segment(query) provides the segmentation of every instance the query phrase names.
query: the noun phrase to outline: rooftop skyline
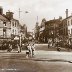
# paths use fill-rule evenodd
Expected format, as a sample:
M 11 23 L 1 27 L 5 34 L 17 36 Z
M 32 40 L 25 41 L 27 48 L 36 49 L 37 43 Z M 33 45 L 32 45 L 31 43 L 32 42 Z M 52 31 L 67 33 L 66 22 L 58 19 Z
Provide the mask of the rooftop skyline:
M 22 24 L 26 24 L 28 28 L 28 31 L 31 31 L 35 26 L 37 19 L 40 25 L 42 19 L 45 18 L 47 21 L 51 19 L 54 19 L 55 16 L 55 18 L 59 18 L 59 16 L 62 16 L 64 19 L 66 16 L 65 12 L 67 8 L 68 10 L 69 8 L 69 15 L 71 15 L 72 11 L 72 3 L 71 5 L 72 1 L 70 0 L 0 0 L 0 6 L 4 7 L 3 8 L 4 15 L 8 10 L 9 10 L 13 12 L 14 14 L 14 18 L 18 19 L 18 21 L 19 19 L 21 23 Z M 20 19 L 19 18 L 19 7 L 21 11 L 20 15 Z M 28 13 L 25 13 L 25 11 L 28 11 Z M 38 16 L 38 20 L 37 18 Z

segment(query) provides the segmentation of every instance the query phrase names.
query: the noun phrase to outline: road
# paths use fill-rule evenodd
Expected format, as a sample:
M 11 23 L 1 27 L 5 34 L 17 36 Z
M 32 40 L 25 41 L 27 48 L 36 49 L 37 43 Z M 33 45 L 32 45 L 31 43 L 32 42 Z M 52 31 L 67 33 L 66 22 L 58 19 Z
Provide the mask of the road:
M 40 45 L 36 45 L 36 47 L 35 56 L 32 58 L 26 58 L 25 52 L 27 51 L 22 51 L 21 53 L 17 53 L 17 51 L 13 51 L 10 53 L 9 53 L 5 51 L 0 51 L 0 72 L 72 72 L 72 52 L 69 52 L 64 49 L 61 50 L 61 52 L 55 51 L 57 50 L 53 48 L 49 49 L 48 49 L 46 44 L 38 44 Z

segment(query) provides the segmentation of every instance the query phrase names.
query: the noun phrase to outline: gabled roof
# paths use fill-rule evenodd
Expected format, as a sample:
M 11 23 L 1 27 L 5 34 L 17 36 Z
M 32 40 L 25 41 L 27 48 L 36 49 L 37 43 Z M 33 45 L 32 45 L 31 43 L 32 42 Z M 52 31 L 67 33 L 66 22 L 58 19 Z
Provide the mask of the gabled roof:
M 0 20 L 7 21 L 9 21 L 6 17 L 0 14 Z

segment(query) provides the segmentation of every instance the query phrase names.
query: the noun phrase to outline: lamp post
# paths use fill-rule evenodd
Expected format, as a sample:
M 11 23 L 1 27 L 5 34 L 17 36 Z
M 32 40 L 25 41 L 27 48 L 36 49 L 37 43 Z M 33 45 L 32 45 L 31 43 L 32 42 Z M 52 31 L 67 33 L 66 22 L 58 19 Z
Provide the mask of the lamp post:
M 21 51 L 22 39 L 21 41 L 22 37 L 22 33 L 19 34 L 19 38 L 20 48 L 20 53 Z

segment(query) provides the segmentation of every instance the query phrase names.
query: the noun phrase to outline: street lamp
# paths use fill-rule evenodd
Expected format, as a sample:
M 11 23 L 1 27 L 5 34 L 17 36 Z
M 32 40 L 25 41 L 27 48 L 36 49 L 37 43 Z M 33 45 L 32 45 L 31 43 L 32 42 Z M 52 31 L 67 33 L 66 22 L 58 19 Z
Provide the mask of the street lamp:
M 22 40 L 22 33 L 19 34 L 19 38 L 20 48 L 20 53 L 21 51 L 21 47 L 22 43 L 21 45 L 22 41 L 21 38 Z

